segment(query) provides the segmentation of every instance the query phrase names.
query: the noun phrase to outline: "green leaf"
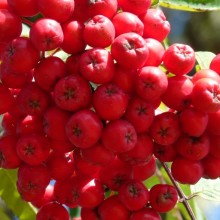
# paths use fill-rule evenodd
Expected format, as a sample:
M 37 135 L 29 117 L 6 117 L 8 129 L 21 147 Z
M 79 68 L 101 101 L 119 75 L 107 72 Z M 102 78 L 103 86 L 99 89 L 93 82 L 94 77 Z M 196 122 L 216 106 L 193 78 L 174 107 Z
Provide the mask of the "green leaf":
M 198 64 L 200 67 L 200 69 L 209 69 L 210 64 L 212 60 L 216 55 L 214 53 L 205 51 L 199 51 L 195 53 L 196 55 L 196 60 Z
M 9 216 L 7 215 L 3 209 L 3 208 L 0 207 L 0 219 L 3 220 L 10 220 Z
M 207 11 L 216 10 L 220 10 L 220 4 L 219 0 L 160 0 L 159 5 L 161 6 L 170 8 L 175 9 L 191 11 Z
M 20 220 L 26 220 L 35 219 L 36 215 L 36 210 L 31 204 L 26 202 L 22 200 L 17 190 L 16 186 L 17 174 L 17 170 L 12 170 L 0 169 L 0 196 L 9 210 L 11 210 L 19 219 Z
M 207 179 L 202 178 L 197 184 L 191 186 L 191 192 L 205 199 L 213 201 L 220 202 L 220 179 L 213 180 Z

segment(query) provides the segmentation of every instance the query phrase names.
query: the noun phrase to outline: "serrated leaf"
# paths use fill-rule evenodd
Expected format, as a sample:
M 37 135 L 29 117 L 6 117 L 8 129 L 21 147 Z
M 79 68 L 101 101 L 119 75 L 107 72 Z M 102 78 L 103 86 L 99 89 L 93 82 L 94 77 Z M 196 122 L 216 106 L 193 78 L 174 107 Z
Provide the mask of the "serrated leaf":
M 216 10 L 220 10 L 220 4 L 219 0 L 160 0 L 159 5 L 161 6 L 170 8 L 175 9 L 190 11 L 207 11 Z
M 36 211 L 32 205 L 22 200 L 17 190 L 16 186 L 17 174 L 17 170 L 12 170 L 0 169 L 0 196 L 6 205 L 8 209 L 12 211 L 19 219 L 20 220 L 28 220 L 35 219 L 36 213 Z
M 220 202 L 220 179 L 213 180 L 207 179 L 202 178 L 197 184 L 191 186 L 191 189 L 192 193 L 196 194 L 201 197 L 205 199 L 213 201 Z
M 196 57 L 196 60 L 198 64 L 200 67 L 200 69 L 209 69 L 210 64 L 212 60 L 216 55 L 214 53 L 205 51 L 199 51 L 195 53 Z

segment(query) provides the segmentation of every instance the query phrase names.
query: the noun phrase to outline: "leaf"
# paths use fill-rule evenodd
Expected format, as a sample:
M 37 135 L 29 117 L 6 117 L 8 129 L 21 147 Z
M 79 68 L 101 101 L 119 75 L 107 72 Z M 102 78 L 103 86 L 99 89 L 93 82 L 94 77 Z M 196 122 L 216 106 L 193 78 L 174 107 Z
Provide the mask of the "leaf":
M 212 60 L 216 55 L 214 53 L 210 52 L 203 51 L 200 51 L 195 53 L 196 55 L 196 62 L 197 60 L 199 67 L 200 65 L 200 69 L 209 69 L 210 64 Z
M 207 11 L 216 10 L 220 10 L 220 5 L 219 0 L 160 0 L 159 5 L 165 7 L 175 9 L 190 11 Z
M 3 208 L 0 207 L 0 219 L 3 220 L 10 220 L 9 216 L 7 215 L 3 209 Z
M 213 201 L 220 202 L 220 179 L 213 180 L 207 179 L 202 178 L 197 184 L 191 186 L 191 192 L 205 199 Z
M 0 169 L 0 196 L 6 205 L 8 209 L 12 211 L 19 219 L 20 220 L 26 220 L 35 219 L 36 215 L 36 211 L 32 205 L 22 200 L 17 190 L 16 186 L 17 174 L 17 170 L 12 170 Z

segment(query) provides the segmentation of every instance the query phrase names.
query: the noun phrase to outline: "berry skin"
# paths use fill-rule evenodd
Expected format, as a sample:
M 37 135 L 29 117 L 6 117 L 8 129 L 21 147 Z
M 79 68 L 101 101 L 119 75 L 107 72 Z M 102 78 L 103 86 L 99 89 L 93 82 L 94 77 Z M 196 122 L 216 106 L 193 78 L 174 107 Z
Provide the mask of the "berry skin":
M 193 160 L 200 160 L 204 158 L 208 155 L 210 147 L 210 145 L 209 136 L 206 134 L 204 134 L 199 137 L 195 137 L 182 134 L 174 144 L 179 154 L 186 158 Z
M 35 15 L 39 12 L 37 2 L 36 0 L 7 0 L 9 6 L 20 16 L 27 17 L 31 17 Z
M 131 214 L 130 220 L 162 220 L 162 219 L 158 212 L 153 209 L 149 207 L 146 207 L 142 209 L 136 211 Z
M 134 87 L 135 91 L 138 96 L 146 101 L 152 102 L 152 101 L 156 100 L 161 97 L 162 94 L 166 91 L 168 84 L 167 76 L 166 75 L 162 70 L 157 67 L 151 66 L 148 66 L 141 68 L 137 73 L 134 80 Z
M 122 9 L 124 11 L 130 12 L 136 15 L 139 15 L 145 13 L 149 9 L 151 4 L 151 0 L 118 0 L 119 5 Z
M 115 28 L 116 36 L 118 36 L 121 34 L 129 32 L 134 32 L 142 36 L 143 34 L 143 32 L 144 26 L 142 22 L 138 17 L 138 16 L 129 12 L 121 12 L 119 13 L 118 13 L 113 17 L 112 21 Z
M 34 46 L 29 38 L 25 37 L 17 37 L 19 38 L 14 38 L 6 47 L 3 53 L 2 58 L 2 64 L 6 71 L 12 72 L 20 74 L 24 74 L 28 71 L 35 67 L 38 62 L 40 58 L 40 54 L 39 52 Z
M 114 160 L 112 162 L 105 166 L 100 170 L 100 174 L 99 174 L 101 182 L 106 185 L 109 189 L 113 190 L 118 191 L 121 186 L 127 181 L 130 179 L 131 173 L 131 168 L 127 163 L 123 162 L 116 156 Z
M 170 31 L 170 25 L 169 21 L 167 21 L 166 17 L 161 9 L 150 9 L 144 12 L 139 16 L 142 21 L 144 25 L 144 29 L 143 36 L 145 38 L 152 38 L 157 40 L 160 42 L 162 42 L 168 35 Z
M 152 156 L 153 152 L 153 143 L 151 138 L 145 133 L 141 133 L 137 135 L 137 142 L 135 146 L 135 147 L 130 150 L 123 153 L 119 153 L 118 156 L 121 160 L 131 165 L 137 165 L 144 164 L 148 163 Z
M 162 102 L 170 108 L 179 111 L 184 109 L 190 105 L 191 103 L 191 96 L 193 88 L 193 84 L 190 79 L 186 76 L 180 75 L 182 76 L 177 76 L 169 77 L 168 80 L 168 85 L 166 91 L 162 94 L 161 99 Z
M 146 38 L 145 41 L 147 45 L 149 51 L 149 55 L 147 60 L 144 66 L 159 66 L 162 62 L 163 56 L 165 52 L 165 48 L 163 47 L 162 43 L 155 39 L 151 38 Z
M 39 209 L 37 214 L 36 216 L 36 220 L 54 220 L 58 219 L 69 220 L 69 214 L 67 210 L 60 204 L 55 202 L 51 202 L 43 206 Z
M 201 161 L 198 161 L 187 159 L 179 156 L 174 159 L 172 164 L 171 167 L 171 172 L 175 180 L 183 184 L 195 184 L 200 180 L 203 175 L 204 171 Z
M 34 23 L 30 30 L 30 36 L 29 36 L 31 41 L 34 45 L 39 51 L 49 51 L 55 49 L 60 46 L 61 46 L 64 37 L 61 25 L 55 20 L 47 18 L 41 18 Z
M 74 163 L 73 152 L 63 153 L 62 154 L 59 152 L 53 151 L 49 156 L 47 160 L 47 164 L 51 177 L 55 180 L 62 180 L 66 179 L 72 175 L 74 171 L 75 165 Z
M 202 69 L 198 71 L 193 75 L 192 80 L 192 81 L 195 85 L 196 81 L 198 81 L 199 79 L 206 78 L 210 78 L 214 80 L 219 83 L 220 83 L 220 75 L 218 73 L 211 69 Z
M 149 194 L 148 190 L 144 184 L 141 181 L 137 180 L 130 180 L 125 183 L 119 188 L 119 193 L 118 195 L 119 199 L 125 207 L 129 210 L 133 211 L 138 210 L 144 207 L 148 202 L 149 198 Z
M 178 198 L 178 194 L 176 189 L 174 186 L 166 184 L 156 184 L 150 189 L 149 196 L 149 200 L 152 207 L 155 210 L 162 213 L 167 212 L 173 209 L 175 206 L 177 202 Z
M 69 54 L 78 54 L 84 51 L 86 44 L 83 38 L 84 28 L 84 24 L 81 22 L 77 20 L 69 20 L 67 21 L 61 25 L 63 30 L 64 38 L 61 47 L 63 51 Z
M 16 99 L 16 101 L 18 105 L 18 110 L 24 115 L 42 115 L 44 112 L 48 107 L 50 103 L 50 98 L 48 93 L 47 93 L 39 87 L 37 86 L 35 82 L 31 82 L 26 84 L 25 85 L 20 91 Z
M 212 79 L 208 78 L 202 78 L 195 83 L 192 92 L 192 103 L 196 109 L 206 113 L 213 113 L 219 110 L 220 108 L 220 96 L 219 98 L 220 90 L 220 84 Z
M 181 134 L 181 128 L 180 130 L 179 120 L 178 116 L 174 113 L 170 112 L 164 112 L 162 113 L 157 115 L 154 120 L 150 128 L 150 132 L 151 136 L 157 144 L 164 145 L 169 145 L 175 143 Z
M 112 220 L 114 217 L 114 220 L 128 220 L 130 215 L 130 211 L 121 203 L 117 195 L 112 195 L 114 196 L 109 197 L 103 201 L 103 202 L 98 208 L 98 215 L 99 215 L 101 219 L 106 220 Z
M 99 117 L 94 111 L 87 109 L 82 109 L 73 114 L 69 119 L 66 124 L 66 132 L 67 136 L 71 143 L 80 148 L 87 148 L 91 147 L 98 142 L 98 141 L 101 137 L 102 132 L 103 128 L 103 125 L 100 118 Z
M 50 150 L 50 143 L 48 139 L 42 135 L 40 134 L 36 134 L 32 133 L 30 134 L 24 135 L 20 137 L 17 141 L 16 146 L 16 150 L 18 155 L 21 159 L 21 160 L 30 165 L 39 165 L 45 161 L 46 161 L 49 156 Z
M 6 113 L 7 112 L 11 110 L 11 109 L 14 105 L 15 100 L 9 89 L 1 83 L 0 84 L 0 114 Z
M 25 201 L 33 201 L 37 199 L 43 195 L 47 186 L 48 186 L 51 177 L 49 173 L 48 168 L 44 165 L 31 166 L 27 164 L 23 163 L 24 164 L 21 164 L 18 170 L 18 178 L 16 184 L 17 184 L 17 188 L 19 192 Z
M 183 132 L 191 136 L 193 136 L 198 137 L 202 135 L 206 129 L 208 122 L 209 118 L 208 114 L 203 112 L 199 111 L 192 107 L 189 107 L 180 112 L 180 125 Z
M 123 68 L 127 70 L 132 69 L 138 69 L 144 66 L 145 62 L 147 61 L 148 55 L 148 49 L 146 44 L 144 38 L 139 35 L 139 34 L 133 32 L 129 32 L 120 35 L 114 39 L 114 40 L 111 47 L 111 53 L 113 57 L 119 65 Z
M 0 42 L 8 42 L 12 40 L 17 37 L 19 37 L 22 31 L 22 24 L 21 19 L 19 16 L 12 12 L 6 9 L 1 9 L 0 7 L 0 34 L 1 32 L 0 38 Z
M 84 78 L 77 74 L 73 74 L 62 78 L 55 84 L 53 97 L 56 105 L 62 109 L 64 110 L 71 111 L 76 111 L 89 106 L 91 101 L 92 96 L 91 89 L 89 82 L 84 79 Z
M 168 71 L 176 75 L 183 75 L 189 73 L 193 68 L 195 64 L 195 53 L 193 49 L 188 45 L 182 44 L 172 44 L 165 52 L 163 58 L 163 62 Z
M 213 70 L 219 74 L 220 74 L 220 54 L 217 54 L 212 60 L 209 67 L 212 71 Z
M 44 112 L 43 117 L 44 129 L 43 129 L 46 135 L 50 138 L 54 140 L 60 140 L 67 141 L 68 139 L 66 135 L 65 128 L 68 121 L 71 115 L 70 113 L 61 109 L 56 106 L 51 106 Z
M 137 142 L 137 134 L 132 124 L 123 119 L 118 119 L 108 123 L 104 128 L 102 133 L 102 137 L 101 137 L 103 145 L 108 149 L 111 150 L 116 153 L 120 153 L 128 151 L 135 147 L 135 146 Z
M 46 2 L 43 0 L 37 0 L 37 5 L 39 10 L 44 16 L 44 17 L 53 19 L 61 23 L 62 23 L 70 19 L 74 10 L 75 4 L 74 0 L 54 0 L 46 1 Z
M 129 97 L 121 88 L 116 85 L 112 83 L 108 83 L 98 86 L 93 94 L 92 103 L 94 108 L 97 113 L 102 119 L 111 121 L 114 120 L 118 119 L 125 113 L 128 103 Z M 109 108 L 111 108 L 111 111 L 109 111 Z
M 81 56 L 79 60 L 79 65 L 80 73 L 85 79 L 94 83 L 99 84 L 109 83 L 112 79 L 114 77 L 115 71 L 114 61 L 111 54 L 106 50 L 103 48 L 94 48 L 92 49 L 86 50 Z
M 110 46 L 113 41 L 115 37 L 115 29 L 113 24 L 111 20 L 108 18 L 102 15 L 96 15 L 90 20 L 88 22 L 85 26 L 84 32 L 83 34 L 83 38 L 86 44 L 87 44 L 92 47 L 99 47 L 104 48 Z
M 66 75 L 66 68 L 65 64 L 62 59 L 59 58 L 54 56 L 51 56 L 44 59 L 43 59 L 35 66 L 33 75 L 35 80 L 36 84 L 45 91 L 49 92 L 53 90 L 54 86 L 58 80 Z
M 132 123 L 133 127 L 134 126 L 137 133 L 147 132 L 149 129 L 149 128 L 153 122 L 155 115 L 154 106 L 150 103 L 144 100 L 139 98 L 140 97 L 133 96 L 129 101 L 126 111 L 124 115 L 125 119 Z
M 21 163 L 22 162 L 20 158 L 17 154 L 16 149 L 16 136 L 12 135 L 5 135 L 7 136 L 2 136 L 0 139 L 0 167 L 6 169 L 14 169 L 19 167 Z
M 117 13 L 118 5 L 118 4 L 117 0 L 109 0 L 97 1 L 89 0 L 91 1 L 86 1 L 84 8 L 84 9 L 87 14 L 89 18 L 94 17 L 96 15 L 101 15 L 105 16 L 110 19 Z
M 84 159 L 94 164 L 101 165 L 101 166 L 105 166 L 107 165 L 114 160 L 115 156 L 115 154 L 111 151 L 103 146 L 103 145 L 101 142 L 101 141 L 90 147 L 85 149 L 81 149 L 80 153 Z

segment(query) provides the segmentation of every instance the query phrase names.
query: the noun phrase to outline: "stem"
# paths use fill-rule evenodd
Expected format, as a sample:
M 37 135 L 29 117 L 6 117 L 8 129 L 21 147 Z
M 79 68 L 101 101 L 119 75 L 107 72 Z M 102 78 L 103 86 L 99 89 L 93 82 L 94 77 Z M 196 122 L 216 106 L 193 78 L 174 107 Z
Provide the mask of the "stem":
M 30 27 L 32 27 L 33 23 L 32 21 L 31 23 L 31 21 L 24 17 L 22 17 L 22 22 Z
M 57 48 L 48 56 L 53 56 L 58 52 L 62 49 L 61 48 Z
M 169 177 L 175 187 L 176 188 L 180 198 L 180 200 L 184 205 L 192 220 L 196 220 L 196 218 L 190 205 L 189 204 L 188 199 L 185 195 L 183 191 L 179 185 L 175 180 L 172 175 L 170 170 L 166 163 L 162 162 L 161 163 L 162 165 Z

